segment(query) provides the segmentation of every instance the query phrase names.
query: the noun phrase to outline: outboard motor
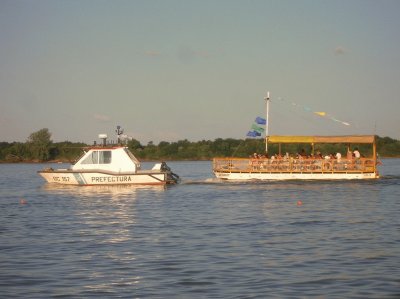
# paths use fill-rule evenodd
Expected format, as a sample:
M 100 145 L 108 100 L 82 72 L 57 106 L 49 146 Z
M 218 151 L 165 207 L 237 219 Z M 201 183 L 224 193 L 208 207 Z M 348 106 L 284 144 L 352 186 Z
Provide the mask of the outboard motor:
M 180 181 L 180 177 L 176 174 L 172 172 L 169 166 L 164 162 L 162 162 L 161 166 L 161 170 L 165 171 L 169 174 L 167 174 L 168 178 L 168 183 L 178 183 Z
M 172 172 L 170 168 L 165 162 L 160 162 L 162 163 L 157 163 L 153 168 L 153 170 L 159 170 L 167 173 L 167 179 L 168 179 L 167 183 L 170 184 L 174 184 L 179 182 L 180 181 L 180 177 L 176 174 Z
M 162 171 L 166 171 L 170 172 L 171 170 L 169 166 L 164 162 L 162 162 L 161 165 L 161 169 Z

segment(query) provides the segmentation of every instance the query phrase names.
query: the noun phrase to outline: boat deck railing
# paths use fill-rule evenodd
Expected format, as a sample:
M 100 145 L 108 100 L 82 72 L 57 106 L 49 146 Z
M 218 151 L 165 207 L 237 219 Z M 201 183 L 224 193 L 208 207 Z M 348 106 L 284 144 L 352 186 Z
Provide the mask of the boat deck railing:
M 376 161 L 371 158 L 363 158 L 347 160 L 348 159 L 317 159 L 313 158 L 295 159 L 287 159 L 247 158 L 213 158 L 213 168 L 214 172 L 256 172 L 279 173 L 372 173 L 376 171 Z

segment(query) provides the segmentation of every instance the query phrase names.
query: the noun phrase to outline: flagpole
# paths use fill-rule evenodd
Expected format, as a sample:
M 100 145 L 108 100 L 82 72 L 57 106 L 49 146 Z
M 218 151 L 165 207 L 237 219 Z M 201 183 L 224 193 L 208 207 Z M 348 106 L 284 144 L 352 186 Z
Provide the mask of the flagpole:
M 266 102 L 266 122 L 265 139 L 265 145 L 266 143 L 265 150 L 267 155 L 268 153 L 268 146 L 269 128 L 269 103 L 270 99 L 269 90 L 267 93 L 267 97 L 264 98 L 264 99 Z

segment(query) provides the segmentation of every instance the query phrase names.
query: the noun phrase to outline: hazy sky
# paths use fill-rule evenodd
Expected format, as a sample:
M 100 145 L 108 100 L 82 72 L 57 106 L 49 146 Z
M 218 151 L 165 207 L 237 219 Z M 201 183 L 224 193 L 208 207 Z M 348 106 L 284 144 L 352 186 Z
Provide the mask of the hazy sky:
M 143 143 L 186 139 L 193 141 L 221 138 L 244 138 L 256 116 L 265 116 L 265 94 L 270 90 L 270 134 L 326 135 L 375 134 L 400 139 L 400 1 L 311 0 L 237 1 L 210 0 L 152 1 L 50 0 L 0 0 L 0 141 L 25 141 L 32 132 L 48 127 L 54 141 L 92 142 L 100 132 L 113 135 L 116 125 L 122 125 L 126 133 Z M 326 117 L 318 116 L 307 110 L 324 112 L 351 125 L 347 126 Z

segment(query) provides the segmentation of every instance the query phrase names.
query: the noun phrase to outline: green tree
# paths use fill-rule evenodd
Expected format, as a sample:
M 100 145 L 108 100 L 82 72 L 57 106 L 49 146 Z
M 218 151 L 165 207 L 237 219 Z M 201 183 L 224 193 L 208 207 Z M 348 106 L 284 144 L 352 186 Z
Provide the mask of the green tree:
M 53 143 L 50 149 L 50 159 L 52 159 L 71 162 L 71 163 L 76 162 L 77 158 L 78 158 L 82 155 L 82 151 L 85 146 L 87 146 L 86 144 L 82 143 L 73 143 L 68 141 L 64 141 L 64 142 Z
M 33 159 L 35 159 L 41 161 L 46 161 L 49 159 L 50 155 L 50 149 L 52 142 L 51 138 L 51 134 L 47 128 L 45 128 L 31 134 L 28 138 L 27 142 L 32 154 Z
M 10 144 L 2 142 L 0 146 L 1 147 L 0 152 L 0 160 L 2 160 L 8 162 L 20 162 L 24 160 L 29 159 L 29 151 L 28 153 L 26 144 L 18 142 L 14 142 Z
M 247 157 L 255 152 L 260 153 L 265 153 L 265 144 L 264 139 L 260 138 L 256 139 L 235 139 L 229 138 L 225 139 L 219 138 L 213 141 L 205 140 L 195 142 L 191 142 L 186 139 L 173 142 L 162 141 L 156 146 L 151 140 L 147 145 L 143 146 L 138 140 L 133 139 L 128 142 L 128 147 L 139 159 L 154 160 L 164 159 L 167 160 L 200 160 L 231 156 L 240 157 Z M 26 143 L 15 142 L 11 143 L 5 142 L 0 142 L 0 162 L 44 161 L 49 160 L 73 161 L 80 156 L 83 147 L 88 146 L 83 143 L 74 143 L 67 141 L 56 143 L 51 142 L 51 135 L 48 129 L 43 129 L 30 135 Z M 400 157 L 400 141 L 387 137 L 381 137 L 377 136 L 377 152 L 383 157 Z M 315 149 L 324 154 L 334 153 L 339 151 L 344 155 L 348 145 L 340 144 L 318 144 Z M 299 152 L 304 148 L 307 153 L 311 153 L 311 147 L 307 144 L 281 144 L 281 153 L 289 152 L 291 155 Z M 369 156 L 373 153 L 370 145 L 360 144 L 355 144 L 350 147 L 353 148 L 358 147 L 362 155 Z M 269 144 L 268 149 L 269 156 L 279 152 L 279 148 L 278 144 Z

